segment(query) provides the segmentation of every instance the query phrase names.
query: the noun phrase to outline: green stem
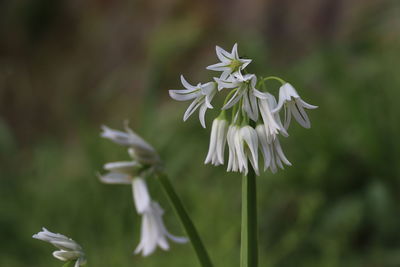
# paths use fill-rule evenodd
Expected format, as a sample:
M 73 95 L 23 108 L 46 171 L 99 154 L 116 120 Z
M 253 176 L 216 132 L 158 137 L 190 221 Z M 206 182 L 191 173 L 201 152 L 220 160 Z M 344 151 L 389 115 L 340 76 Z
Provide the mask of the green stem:
M 275 80 L 279 81 L 282 85 L 286 83 L 284 80 L 276 76 L 270 76 L 262 79 L 263 81 L 270 80 Z
M 255 173 L 251 165 L 249 163 L 249 170 L 248 175 L 243 175 L 242 190 L 242 219 L 241 242 L 241 267 L 257 267 L 258 263 L 258 245 L 257 228 L 258 230 L 257 221 L 257 215 L 256 178 Z
M 186 234 L 187 234 L 196 253 L 202 267 L 213 267 L 212 263 L 205 248 L 197 231 L 192 221 L 188 215 L 186 211 L 168 178 L 165 174 L 160 173 L 157 176 L 168 198 L 180 220 L 185 230 Z

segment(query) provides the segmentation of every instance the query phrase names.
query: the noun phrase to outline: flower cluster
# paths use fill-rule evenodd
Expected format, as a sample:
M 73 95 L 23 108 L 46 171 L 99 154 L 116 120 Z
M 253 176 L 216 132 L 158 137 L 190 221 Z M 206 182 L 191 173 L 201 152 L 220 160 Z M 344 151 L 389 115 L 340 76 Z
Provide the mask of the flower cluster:
M 86 259 L 82 247 L 73 240 L 61 234 L 49 232 L 46 228 L 42 228 L 42 231 L 32 236 L 33 238 L 48 242 L 59 249 L 59 250 L 53 252 L 53 256 L 58 259 L 62 261 L 75 262 L 74 267 L 82 266 L 86 264 Z
M 155 149 L 134 132 L 126 125 L 125 132 L 116 130 L 103 126 L 103 131 L 101 136 L 128 148 L 128 153 L 132 159 L 131 161 L 124 161 L 108 163 L 104 165 L 104 169 L 109 172 L 98 176 L 101 182 L 109 184 L 130 184 L 132 187 L 134 204 L 138 214 L 142 216 L 141 235 L 139 244 L 135 250 L 135 254 L 142 253 L 143 256 L 147 256 L 153 253 L 158 246 L 165 250 L 169 250 L 168 238 L 177 243 L 183 243 L 187 242 L 187 238 L 174 236 L 167 231 L 162 218 L 164 212 L 158 203 L 152 200 L 149 193 L 145 179 L 154 175 L 161 165 L 161 161 Z
M 249 74 L 245 69 L 253 60 L 239 57 L 236 43 L 230 53 L 217 46 L 216 53 L 220 62 L 207 67 L 208 70 L 222 72 L 219 77 L 214 77 L 212 81 L 203 84 L 199 82 L 196 86 L 189 84 L 182 75 L 181 81 L 186 90 L 169 90 L 170 96 L 174 99 L 180 101 L 194 100 L 184 114 L 184 122 L 200 107 L 199 118 L 202 126 L 206 128 L 205 117 L 206 110 L 213 108 L 211 102 L 216 94 L 222 91 L 228 91 L 219 116 L 213 121 L 212 125 L 209 149 L 205 162 L 218 166 L 224 164 L 224 153 L 227 142 L 229 150 L 229 156 L 227 170 L 247 174 L 249 168 L 248 161 L 252 166 L 255 172 L 259 176 L 259 150 L 263 157 L 264 172 L 268 169 L 275 173 L 278 169 L 291 164 L 284 154 L 279 141 L 279 136 L 288 137 L 288 130 L 292 116 L 303 128 L 310 128 L 311 123 L 304 109 L 314 109 L 318 106 L 311 105 L 302 100 L 294 87 L 282 79 L 274 76 L 259 78 L 254 74 Z M 267 80 L 275 80 L 281 83 L 278 100 L 265 89 Z M 227 111 L 231 111 L 231 118 L 228 122 Z M 283 123 L 281 118 L 283 112 Z

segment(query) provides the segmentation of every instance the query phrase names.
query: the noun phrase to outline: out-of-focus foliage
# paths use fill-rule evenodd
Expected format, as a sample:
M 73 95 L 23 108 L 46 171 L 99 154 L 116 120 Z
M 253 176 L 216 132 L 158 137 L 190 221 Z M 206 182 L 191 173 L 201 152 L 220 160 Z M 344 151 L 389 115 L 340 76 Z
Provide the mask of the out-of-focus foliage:
M 160 151 L 169 175 L 197 226 L 217 266 L 238 266 L 240 235 L 240 177 L 236 174 L 226 174 L 223 167 L 204 166 L 210 129 L 204 130 L 194 117 L 184 124 L 181 120 L 186 105 L 168 99 L 167 89 L 180 88 L 179 74 L 184 73 L 194 83 L 213 77 L 204 67 L 215 62 L 214 44 L 228 48 L 238 41 L 241 54 L 253 59 L 250 70 L 283 77 L 294 85 L 305 100 L 321 107 L 310 113 L 312 127 L 309 131 L 293 124 L 290 138 L 281 141 L 293 166 L 275 175 L 267 173 L 258 178 L 260 241 L 260 266 L 367 266 L 400 266 L 400 104 L 400 9 L 398 1 L 341 1 L 337 0 L 281 1 L 182 1 L 174 0 L 117 2 L 101 0 L 83 1 L 4 1 L 0 3 L 0 104 L 0 266 L 57 266 L 57 260 L 51 257 L 52 248 L 30 237 L 42 227 L 71 236 L 85 248 L 90 266 L 198 266 L 190 245 L 173 245 L 170 252 L 157 251 L 155 255 L 145 259 L 131 254 L 138 242 L 140 219 L 135 213 L 129 186 L 113 186 L 100 184 L 95 176 L 105 162 L 129 158 L 124 150 L 99 137 L 99 126 L 105 123 L 115 128 L 122 127 L 122 120 L 130 118 L 132 127 Z M 166 210 L 166 223 L 173 233 L 182 234 L 178 221 L 156 181 L 149 181 L 152 194 Z M 210 111 L 207 116 L 209 125 L 216 111 Z M 276 84 L 271 84 L 269 88 L 276 94 Z

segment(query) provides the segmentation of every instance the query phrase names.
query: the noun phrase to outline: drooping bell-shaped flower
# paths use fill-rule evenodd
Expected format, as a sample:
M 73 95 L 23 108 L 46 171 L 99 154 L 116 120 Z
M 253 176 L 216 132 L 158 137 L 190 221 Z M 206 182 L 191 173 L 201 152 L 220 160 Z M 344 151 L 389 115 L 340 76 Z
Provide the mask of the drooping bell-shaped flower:
M 260 149 L 263 155 L 264 159 L 264 172 L 269 168 L 275 174 L 277 170 L 277 166 L 282 169 L 284 169 L 283 163 L 291 167 L 291 164 L 284 154 L 279 141 L 278 136 L 272 139 L 267 136 L 266 128 L 264 124 L 260 124 L 256 126 L 256 130 L 260 146 Z
M 32 236 L 33 238 L 47 242 L 58 248 L 59 250 L 53 252 L 53 256 L 58 259 L 62 261 L 68 261 L 75 262 L 75 267 L 84 266 L 86 263 L 85 253 L 83 251 L 82 247 L 73 240 L 69 238 L 64 235 L 56 233 L 52 233 L 43 227 L 41 232 L 37 233 Z
M 235 143 L 236 135 L 240 128 L 236 125 L 229 125 L 227 135 L 227 140 L 229 152 L 229 156 L 227 168 L 227 171 L 232 171 L 236 172 L 239 171 L 239 165 L 238 156 L 236 150 Z
M 259 175 L 258 160 L 258 138 L 255 129 L 247 125 L 240 128 L 236 135 L 235 144 L 236 151 L 238 156 L 239 168 L 241 172 L 247 175 L 248 171 L 248 160 L 250 161 L 256 174 Z
M 164 213 L 163 209 L 156 202 L 152 201 L 148 209 L 143 212 L 142 217 L 141 233 L 140 242 L 134 252 L 136 254 L 140 253 L 144 256 L 147 256 L 151 254 L 159 247 L 164 250 L 169 250 L 169 245 L 167 239 L 169 239 L 177 243 L 184 243 L 188 242 L 188 239 L 184 237 L 177 237 L 171 234 L 166 230 L 162 217 Z
M 224 164 L 224 152 L 225 148 L 227 131 L 228 127 L 228 123 L 225 119 L 217 117 L 213 122 L 212 126 L 210 139 L 209 150 L 206 158 L 205 163 L 206 164 L 210 163 L 216 166 Z
M 315 109 L 318 107 L 305 102 L 301 98 L 293 86 L 289 83 L 285 83 L 280 87 L 279 94 L 279 100 L 276 108 L 271 112 L 275 113 L 279 112 L 284 106 L 285 110 L 285 115 L 284 128 L 288 129 L 291 119 L 292 115 L 301 126 L 305 128 L 310 128 L 311 124 L 307 114 L 304 109 Z

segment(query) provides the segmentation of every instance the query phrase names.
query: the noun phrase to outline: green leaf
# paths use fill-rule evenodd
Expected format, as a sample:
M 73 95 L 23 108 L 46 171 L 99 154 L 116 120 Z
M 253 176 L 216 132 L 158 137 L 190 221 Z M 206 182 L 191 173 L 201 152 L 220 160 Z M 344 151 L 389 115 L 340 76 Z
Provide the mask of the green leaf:
M 174 189 L 168 178 L 165 174 L 158 174 L 157 176 L 162 186 L 180 221 L 185 230 L 185 231 L 188 236 L 195 251 L 200 262 L 202 267 L 211 267 L 213 266 L 206 250 L 196 229 L 192 221 L 188 215 L 184 207 Z

